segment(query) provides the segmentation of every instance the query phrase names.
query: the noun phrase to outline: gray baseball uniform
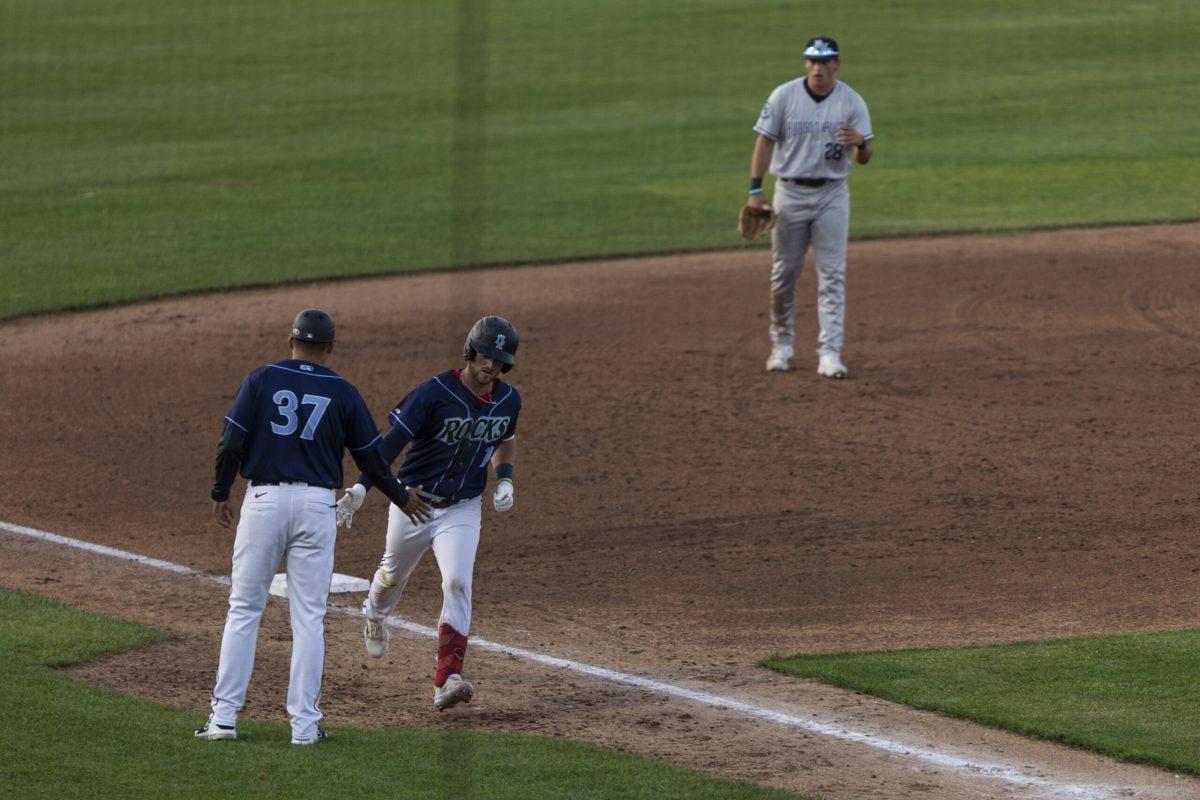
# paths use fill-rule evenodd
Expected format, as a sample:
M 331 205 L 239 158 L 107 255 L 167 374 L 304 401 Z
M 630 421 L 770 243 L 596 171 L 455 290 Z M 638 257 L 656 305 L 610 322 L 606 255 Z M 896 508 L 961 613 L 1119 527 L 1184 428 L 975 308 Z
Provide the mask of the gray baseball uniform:
M 770 335 L 774 345 L 790 345 L 794 337 L 796 283 L 810 242 L 815 251 L 818 280 L 818 311 L 820 326 L 818 355 L 837 354 L 842 350 L 845 306 L 845 266 L 850 206 L 849 190 L 845 180 L 851 169 L 852 149 L 836 142 L 837 129 L 841 124 L 855 129 L 868 141 L 874 138 L 866 103 L 848 84 L 838 81 L 831 92 L 822 98 L 810 92 L 803 77 L 781 85 L 772 92 L 753 131 L 776 142 L 769 171 L 777 177 L 773 203 L 779 220 L 772 233 L 773 266 L 771 277 Z

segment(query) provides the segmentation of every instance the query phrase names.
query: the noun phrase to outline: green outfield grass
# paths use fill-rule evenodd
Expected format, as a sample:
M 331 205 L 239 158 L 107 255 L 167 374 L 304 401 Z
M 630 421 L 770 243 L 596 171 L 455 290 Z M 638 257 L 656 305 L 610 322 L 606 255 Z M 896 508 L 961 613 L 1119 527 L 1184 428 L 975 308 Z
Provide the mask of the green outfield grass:
M 287 724 L 240 721 L 236 743 L 195 740 L 191 730 L 203 721 L 202 709 L 183 711 L 137 700 L 65 677 L 52 669 L 166 639 L 168 633 L 83 612 L 31 594 L 0 589 L 0 797 L 55 800 L 70 797 L 105 798 L 272 798 L 389 797 L 438 800 L 448 797 L 528 798 L 533 797 L 611 798 L 778 798 L 799 796 L 744 783 L 722 780 L 671 765 L 562 740 L 539 737 L 447 731 L 373 730 L 331 727 L 329 740 L 315 747 L 292 747 Z
M 1123 761 L 1145 763 L 1192 774 L 1200 772 L 1200 630 L 1120 635 L 996 646 L 869 653 L 772 657 L 762 664 L 782 672 L 815 679 L 901 703 L 1102 753 Z
M 820 9 L 777 0 L 612 0 L 603 4 L 568 1 L 268 0 L 252 3 L 145 0 L 0 2 L 0 277 L 0 317 L 201 289 L 348 275 L 626 253 L 733 247 L 735 210 L 743 200 L 756 116 L 772 87 L 801 73 L 800 45 L 815 32 L 837 36 L 845 53 L 841 77 L 866 96 L 878 135 L 876 161 L 854 176 L 853 236 L 1192 219 L 1200 206 L 1200 145 L 1193 120 L 1200 93 L 1192 65 L 1200 5 L 1180 0 L 1131 4 L 1114 0 L 888 3 Z M 460 24 L 456 9 L 491 9 Z

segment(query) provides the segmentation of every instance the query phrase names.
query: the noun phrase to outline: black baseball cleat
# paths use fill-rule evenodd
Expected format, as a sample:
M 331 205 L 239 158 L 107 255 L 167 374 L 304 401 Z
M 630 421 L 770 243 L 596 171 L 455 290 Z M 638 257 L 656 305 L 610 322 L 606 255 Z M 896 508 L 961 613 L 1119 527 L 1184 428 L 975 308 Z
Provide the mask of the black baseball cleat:
M 224 726 L 215 724 L 211 720 L 207 720 L 204 724 L 194 732 L 194 737 L 212 740 L 233 740 L 237 739 L 236 732 L 235 726 Z
M 318 725 L 316 734 L 313 738 L 301 740 L 300 739 L 292 738 L 291 743 L 294 745 L 310 745 L 325 741 L 327 737 L 326 732 Z

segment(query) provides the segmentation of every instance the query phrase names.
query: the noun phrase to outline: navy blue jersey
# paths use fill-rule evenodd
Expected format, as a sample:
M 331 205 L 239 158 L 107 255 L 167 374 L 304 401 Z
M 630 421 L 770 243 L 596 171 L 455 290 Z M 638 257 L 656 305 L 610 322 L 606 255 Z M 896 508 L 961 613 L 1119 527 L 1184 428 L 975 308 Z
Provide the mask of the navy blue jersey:
M 245 455 L 240 471 L 242 476 L 255 483 L 298 481 L 321 487 L 339 488 L 343 480 L 342 462 L 345 447 L 355 453 L 376 445 L 380 437 L 376 426 L 360 394 L 353 385 L 326 367 L 299 360 L 287 360 L 257 368 L 245 378 L 225 420 L 245 432 Z
M 482 495 L 487 483 L 489 461 L 496 446 L 515 437 L 521 401 L 518 391 L 502 381 L 496 381 L 492 392 L 485 399 L 475 395 L 461 383 L 457 371 L 447 371 L 419 385 L 402 400 L 388 416 L 393 425 L 380 448 L 383 458 L 389 465 L 408 442 L 412 444 L 398 473 L 398 480 L 410 487 L 422 486 L 425 492 L 449 500 L 465 500 Z M 370 483 L 361 475 L 357 481 L 369 487 Z

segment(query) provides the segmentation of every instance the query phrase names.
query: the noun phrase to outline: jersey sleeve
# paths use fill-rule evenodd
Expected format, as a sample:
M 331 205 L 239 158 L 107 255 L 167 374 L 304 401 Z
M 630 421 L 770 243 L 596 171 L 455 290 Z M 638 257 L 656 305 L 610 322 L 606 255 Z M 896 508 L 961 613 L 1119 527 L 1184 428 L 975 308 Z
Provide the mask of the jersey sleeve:
M 855 100 L 848 122 L 849 127 L 853 128 L 863 135 L 865 142 L 869 142 L 874 138 L 868 109 L 865 103 L 861 97 L 856 95 Z
M 430 401 L 422 386 L 415 389 L 411 392 L 390 412 L 388 419 L 392 424 L 405 430 L 412 439 L 421 438 L 422 431 L 429 424 L 430 416 Z
M 378 444 L 381 437 L 365 403 L 357 389 L 351 387 L 350 392 L 349 410 L 346 427 L 346 436 L 345 445 L 353 453 L 360 452 Z
M 757 133 L 777 142 L 782 136 L 783 113 L 779 103 L 782 87 L 777 87 L 768 98 L 753 129 Z
M 407 395 L 388 416 L 392 426 L 388 433 L 379 442 L 379 452 L 384 464 L 390 467 L 409 442 L 418 437 L 418 433 L 430 423 L 429 401 L 426 395 L 419 386 Z M 370 490 L 374 484 L 365 473 L 359 475 L 356 482 Z
M 256 394 L 258 379 L 260 372 L 256 370 L 248 375 L 243 381 L 239 389 L 231 407 L 224 419 L 227 423 L 231 424 L 246 434 L 250 432 L 254 416 L 254 402 Z

